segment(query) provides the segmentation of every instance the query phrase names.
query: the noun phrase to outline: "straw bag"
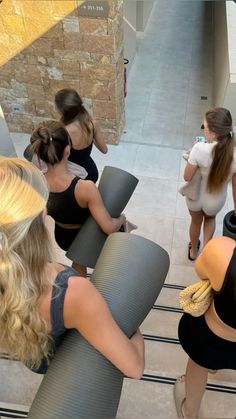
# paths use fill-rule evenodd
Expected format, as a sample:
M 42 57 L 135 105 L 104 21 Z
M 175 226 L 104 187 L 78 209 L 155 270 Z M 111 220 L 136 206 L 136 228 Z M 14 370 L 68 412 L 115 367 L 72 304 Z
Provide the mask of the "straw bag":
M 206 280 L 201 280 L 187 287 L 179 293 L 179 303 L 184 312 L 188 313 L 195 317 L 199 317 L 205 313 L 209 307 L 212 301 L 213 293 L 209 279 L 204 279 Z

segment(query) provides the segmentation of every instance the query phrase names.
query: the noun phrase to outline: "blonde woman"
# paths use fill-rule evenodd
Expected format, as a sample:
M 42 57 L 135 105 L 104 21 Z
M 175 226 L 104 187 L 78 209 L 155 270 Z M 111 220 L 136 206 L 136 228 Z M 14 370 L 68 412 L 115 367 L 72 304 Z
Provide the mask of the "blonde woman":
M 188 258 L 192 261 L 196 259 L 197 254 L 200 244 L 199 238 L 202 224 L 203 226 L 204 247 L 213 236 L 215 229 L 215 220 L 217 213 L 221 210 L 225 203 L 227 195 L 227 189 L 228 183 L 232 178 L 233 194 L 234 201 L 236 209 L 236 159 L 234 153 L 234 139 L 231 114 L 226 108 L 214 108 L 206 112 L 204 122 L 202 126 L 206 138 L 206 142 L 199 142 L 194 145 L 190 153 L 184 173 L 184 181 L 190 181 L 199 167 L 201 176 L 200 194 L 198 200 L 192 200 L 186 197 L 186 201 L 191 217 L 191 222 L 189 232 L 190 236 L 190 240 L 188 252 Z
M 77 329 L 82 336 L 126 375 L 135 378 L 140 378 L 144 368 L 144 349 L 143 338 L 138 330 L 129 340 L 115 322 L 104 299 L 89 280 L 78 276 L 78 272 L 70 268 L 51 262 L 51 246 L 48 233 L 44 223 L 47 199 L 49 194 L 44 176 L 31 163 L 14 158 L 6 158 L 0 157 L 0 164 L 0 304 L 0 347 L 12 357 L 23 362 L 30 368 L 39 373 L 46 373 L 48 363 L 56 350 L 66 329 Z
M 86 179 L 91 180 L 96 183 L 98 176 L 98 171 L 95 163 L 90 155 L 92 151 L 93 143 L 104 155 L 108 151 L 107 146 L 102 136 L 101 131 L 99 126 L 84 107 L 82 99 L 75 89 L 63 89 L 58 91 L 55 97 L 55 103 L 57 108 L 61 115 L 61 121 L 66 127 L 72 142 L 72 146 L 69 160 L 83 167 L 88 173 Z

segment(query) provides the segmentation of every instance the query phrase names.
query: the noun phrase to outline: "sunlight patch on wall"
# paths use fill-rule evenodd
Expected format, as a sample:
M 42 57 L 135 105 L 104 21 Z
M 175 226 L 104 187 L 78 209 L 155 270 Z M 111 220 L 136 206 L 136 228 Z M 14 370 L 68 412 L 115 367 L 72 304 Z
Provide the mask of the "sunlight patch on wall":
M 32 0 L 3 0 L 0 4 L 0 66 L 4 64 L 14 56 L 33 43 L 37 38 L 41 37 L 45 34 L 67 15 L 72 15 L 77 12 L 77 7 L 83 3 L 83 1 L 73 0 L 42 0 L 38 1 Z

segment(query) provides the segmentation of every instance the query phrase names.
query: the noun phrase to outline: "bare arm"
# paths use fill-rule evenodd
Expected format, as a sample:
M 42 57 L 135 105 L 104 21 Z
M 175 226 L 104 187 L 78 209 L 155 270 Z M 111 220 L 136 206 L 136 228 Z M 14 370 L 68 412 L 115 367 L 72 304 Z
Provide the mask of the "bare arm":
M 236 215 L 236 173 L 234 173 L 234 175 L 232 177 L 232 190 L 234 205 L 234 210 Z
M 109 151 L 108 150 L 107 146 L 104 140 L 102 135 L 101 130 L 98 124 L 93 120 L 92 123 L 93 123 L 94 137 L 93 136 L 95 146 L 104 154 L 105 154 Z
M 86 278 L 78 277 L 69 277 L 69 286 L 65 297 L 64 310 L 64 320 L 66 328 L 76 328 L 85 339 L 100 352 L 125 375 L 130 377 L 139 379 L 142 375 L 144 368 L 144 342 L 141 334 L 138 330 L 130 340 L 122 331 L 114 320 L 108 307 L 105 301 L 101 295 L 91 283 Z
M 198 275 L 202 279 L 209 279 L 211 283 L 212 288 L 217 291 L 221 289 L 225 276 L 226 271 L 228 267 L 234 249 L 236 244 L 235 241 L 227 237 L 216 237 L 209 241 L 200 254 L 196 261 L 195 265 L 195 269 Z
M 191 180 L 198 168 L 198 166 L 197 165 L 193 165 L 189 163 L 187 163 L 185 168 L 184 175 L 184 180 L 188 182 L 189 181 Z
M 104 232 L 109 235 L 114 232 L 118 231 L 125 221 L 125 217 L 122 213 L 119 218 L 112 218 L 105 207 L 100 194 L 97 188 L 92 181 L 85 181 L 81 180 L 76 184 L 75 194 L 77 201 L 82 208 L 87 208 L 90 210 L 91 214 L 97 223 Z

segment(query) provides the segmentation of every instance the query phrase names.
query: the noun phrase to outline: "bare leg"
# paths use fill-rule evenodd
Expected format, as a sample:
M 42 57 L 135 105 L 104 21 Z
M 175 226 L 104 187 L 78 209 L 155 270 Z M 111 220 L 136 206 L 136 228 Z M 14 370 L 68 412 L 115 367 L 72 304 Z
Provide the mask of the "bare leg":
M 215 216 L 209 216 L 205 214 L 204 213 L 204 218 L 203 231 L 204 241 L 203 245 L 205 246 L 210 239 L 212 238 L 215 231 L 215 224 L 216 226 L 215 220 Z
M 189 358 L 187 365 L 185 379 L 186 397 L 183 403 L 182 408 L 184 417 L 194 418 L 198 417 L 198 413 L 202 399 L 204 394 L 207 381 L 208 369 L 202 367 L 197 364 Z
M 83 277 L 86 277 L 87 275 L 87 268 L 85 266 L 78 264 L 75 262 L 72 263 L 72 268 L 78 271 L 79 275 Z
M 189 210 L 191 217 L 191 222 L 189 230 L 190 240 L 191 244 L 190 255 L 192 258 L 195 258 L 197 254 L 197 247 L 199 239 L 201 228 L 202 223 L 203 219 L 203 212 L 201 211 L 191 211 Z

